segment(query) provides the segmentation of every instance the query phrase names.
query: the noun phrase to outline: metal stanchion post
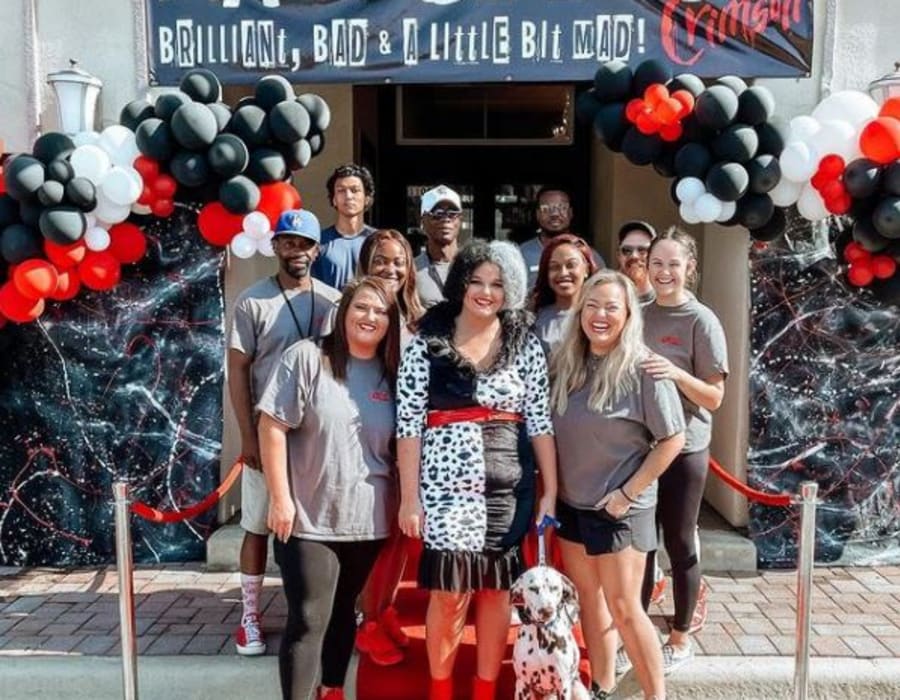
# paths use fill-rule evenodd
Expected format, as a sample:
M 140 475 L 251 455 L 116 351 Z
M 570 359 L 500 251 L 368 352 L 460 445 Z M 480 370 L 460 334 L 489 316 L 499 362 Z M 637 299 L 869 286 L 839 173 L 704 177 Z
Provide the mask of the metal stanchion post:
M 128 493 L 128 482 L 124 480 L 116 480 L 113 484 L 115 516 L 116 556 L 119 587 L 119 608 L 121 647 L 123 675 L 123 700 L 137 700 L 137 657 L 133 576 L 133 567 L 130 512 L 130 501 Z
M 797 574 L 796 641 L 794 680 L 794 700 L 807 700 L 809 691 L 809 652 L 811 625 L 811 600 L 815 544 L 817 496 L 818 486 L 816 482 L 802 482 L 799 496 L 795 502 L 801 505 L 801 512 L 798 567 Z

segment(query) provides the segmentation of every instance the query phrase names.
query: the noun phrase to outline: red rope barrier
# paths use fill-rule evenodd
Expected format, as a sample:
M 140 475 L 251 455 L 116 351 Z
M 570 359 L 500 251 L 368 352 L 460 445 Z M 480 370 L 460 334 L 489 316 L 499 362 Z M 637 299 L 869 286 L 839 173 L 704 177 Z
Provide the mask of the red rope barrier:
M 134 514 L 146 520 L 156 523 L 173 523 L 191 519 L 201 514 L 219 502 L 222 496 L 229 491 L 239 475 L 244 464 L 239 458 L 232 466 L 229 472 L 221 484 L 201 501 L 187 508 L 180 510 L 161 510 L 153 508 L 142 502 L 135 502 L 131 503 L 131 509 Z
M 774 494 L 762 492 L 752 488 L 737 479 L 732 475 L 725 471 L 723 467 L 715 460 L 710 457 L 709 465 L 714 474 L 732 488 L 751 500 L 768 506 L 785 507 L 791 504 L 792 497 L 788 494 Z

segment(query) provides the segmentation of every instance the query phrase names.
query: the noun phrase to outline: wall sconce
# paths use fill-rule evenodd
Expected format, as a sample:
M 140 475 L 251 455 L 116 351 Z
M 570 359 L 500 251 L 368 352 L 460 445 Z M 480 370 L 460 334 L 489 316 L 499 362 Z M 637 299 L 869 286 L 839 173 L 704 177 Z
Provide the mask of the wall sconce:
M 892 97 L 900 97 L 900 62 L 894 62 L 895 71 L 871 82 L 868 87 L 868 91 L 872 97 L 878 104 L 882 104 Z
M 70 136 L 83 131 L 94 130 L 96 104 L 103 84 L 102 81 L 77 67 L 77 61 L 70 59 L 70 68 L 47 75 L 47 81 L 53 88 L 56 96 L 59 118 L 59 129 Z

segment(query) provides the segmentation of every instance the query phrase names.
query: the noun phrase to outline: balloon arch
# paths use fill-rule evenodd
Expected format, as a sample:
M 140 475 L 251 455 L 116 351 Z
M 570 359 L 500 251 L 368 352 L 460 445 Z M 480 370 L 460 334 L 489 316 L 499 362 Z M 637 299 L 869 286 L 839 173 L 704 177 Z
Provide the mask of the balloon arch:
M 602 65 L 596 73 L 593 87 L 580 95 L 575 107 L 579 120 L 593 123 L 596 134 L 608 148 L 640 166 L 652 165 L 659 174 L 672 180 L 671 196 L 684 223 L 711 223 L 746 227 L 755 241 L 770 242 L 784 234 L 791 206 L 810 223 L 835 217 L 849 234 L 836 241 L 849 284 L 869 290 L 879 301 L 900 306 L 900 121 L 900 98 L 891 98 L 881 106 L 861 91 L 841 91 L 824 98 L 810 113 L 786 121 L 776 116 L 773 94 L 764 86 L 749 86 L 738 76 L 723 76 L 707 87 L 699 77 L 686 73 L 675 76 L 659 61 L 646 61 L 633 70 L 624 63 L 615 61 Z
M 109 291 L 120 282 L 123 266 L 139 262 L 148 251 L 144 228 L 156 218 L 170 218 L 178 205 L 196 212 L 200 235 L 212 246 L 229 247 L 235 256 L 274 255 L 270 242 L 276 219 L 282 210 L 302 207 L 301 195 L 289 182 L 292 171 L 302 169 L 323 150 L 331 116 L 327 103 L 316 94 L 297 95 L 283 76 L 268 75 L 257 82 L 254 95 L 243 98 L 233 108 L 221 102 L 222 86 L 213 72 L 199 68 L 184 75 L 179 90 L 159 96 L 154 105 L 138 99 L 122 108 L 119 123 L 100 132 L 84 131 L 72 137 L 55 131 L 38 137 L 30 154 L 20 154 L 5 162 L 0 177 L 0 297 L 0 328 L 8 322 L 29 323 L 43 314 L 47 301 L 63 302 L 75 298 L 83 287 L 95 291 Z

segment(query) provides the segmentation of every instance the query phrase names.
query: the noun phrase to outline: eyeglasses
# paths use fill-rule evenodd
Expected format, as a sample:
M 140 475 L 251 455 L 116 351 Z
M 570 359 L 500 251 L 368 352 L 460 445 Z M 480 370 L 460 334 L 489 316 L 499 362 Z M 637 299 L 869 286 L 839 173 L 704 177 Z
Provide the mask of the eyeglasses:
M 619 247 L 619 251 L 623 256 L 628 257 L 634 255 L 642 257 L 647 255 L 649 251 L 650 246 L 634 246 L 624 245 Z
M 438 220 L 448 219 L 452 221 L 457 219 L 461 216 L 462 212 L 458 210 L 434 209 L 426 215 L 433 219 Z
M 568 214 L 572 208 L 567 204 L 543 204 L 538 207 L 538 210 L 543 214 Z

